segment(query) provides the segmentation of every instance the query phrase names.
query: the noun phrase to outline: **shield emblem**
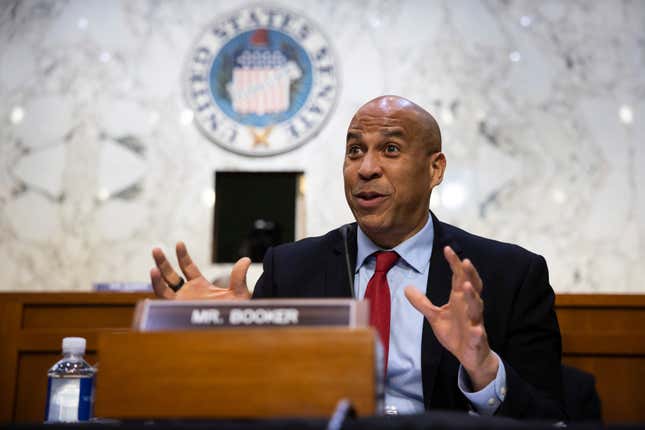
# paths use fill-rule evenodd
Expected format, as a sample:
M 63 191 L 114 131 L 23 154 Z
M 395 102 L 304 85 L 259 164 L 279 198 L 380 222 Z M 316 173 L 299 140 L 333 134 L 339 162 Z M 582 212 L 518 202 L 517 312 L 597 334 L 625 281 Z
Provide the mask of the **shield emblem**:
M 245 49 L 236 59 L 232 74 L 232 81 L 226 86 L 231 98 L 233 110 L 240 114 L 252 114 L 261 115 L 282 113 L 289 109 L 290 89 L 291 82 L 299 78 L 303 74 L 295 61 L 288 61 L 284 54 L 278 50 L 269 50 L 268 45 L 268 33 L 266 29 L 260 29 L 255 31 L 251 37 L 251 49 Z

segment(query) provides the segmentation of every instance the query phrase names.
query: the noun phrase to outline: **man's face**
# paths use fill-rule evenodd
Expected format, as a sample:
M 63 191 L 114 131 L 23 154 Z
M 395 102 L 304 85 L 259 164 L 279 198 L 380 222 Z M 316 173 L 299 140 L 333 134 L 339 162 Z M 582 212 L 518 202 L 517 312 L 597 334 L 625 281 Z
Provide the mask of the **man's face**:
M 441 182 L 445 160 L 440 152 L 431 154 L 427 142 L 423 141 L 423 128 L 417 112 L 399 100 L 395 102 L 385 99 L 370 103 L 359 110 L 350 123 L 346 145 L 346 151 L 343 171 L 346 199 L 358 223 L 366 234 L 378 245 L 390 248 L 397 245 L 420 230 L 427 221 L 431 188 Z M 437 163 L 438 157 L 443 164 Z

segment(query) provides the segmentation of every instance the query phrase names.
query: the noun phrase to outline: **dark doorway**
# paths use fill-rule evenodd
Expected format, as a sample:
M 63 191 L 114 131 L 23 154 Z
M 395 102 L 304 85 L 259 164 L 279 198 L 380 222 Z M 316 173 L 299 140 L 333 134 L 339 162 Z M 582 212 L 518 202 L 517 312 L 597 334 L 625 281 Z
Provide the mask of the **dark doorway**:
M 215 201 L 213 247 L 213 262 L 234 262 L 242 256 L 248 256 L 255 262 L 261 262 L 267 249 L 272 246 L 294 241 L 296 221 L 296 204 L 298 180 L 303 172 L 215 172 Z

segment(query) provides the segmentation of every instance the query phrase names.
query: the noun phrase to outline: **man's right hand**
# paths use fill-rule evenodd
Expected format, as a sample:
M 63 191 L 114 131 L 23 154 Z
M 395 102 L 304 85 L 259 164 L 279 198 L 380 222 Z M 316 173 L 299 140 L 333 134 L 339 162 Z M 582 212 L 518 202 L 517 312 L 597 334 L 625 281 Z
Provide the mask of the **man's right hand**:
M 212 284 L 203 276 L 198 268 L 193 262 L 183 242 L 178 242 L 176 246 L 177 259 L 181 270 L 186 278 L 184 285 L 176 293 L 168 285 L 179 285 L 180 277 L 169 262 L 161 249 L 155 247 L 151 252 L 156 265 L 150 272 L 151 281 L 156 296 L 167 299 L 176 300 L 206 300 L 210 299 L 221 300 L 248 300 L 251 296 L 246 283 L 246 275 L 251 262 L 250 258 L 244 257 L 237 261 L 232 269 L 228 287 L 222 287 Z

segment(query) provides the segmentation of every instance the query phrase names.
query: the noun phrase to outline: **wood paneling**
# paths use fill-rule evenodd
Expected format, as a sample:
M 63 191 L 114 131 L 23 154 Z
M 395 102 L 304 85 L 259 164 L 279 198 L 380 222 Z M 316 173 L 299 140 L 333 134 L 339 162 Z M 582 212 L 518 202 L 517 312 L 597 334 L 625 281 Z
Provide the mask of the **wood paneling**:
M 135 303 L 149 295 L 139 294 L 90 293 L 0 293 L 0 398 L 0 421 L 42 421 L 44 411 L 46 371 L 60 354 L 60 342 L 64 336 L 82 336 L 87 338 L 90 352 L 97 351 L 99 333 L 123 330 L 129 326 Z M 607 422 L 645 422 L 645 397 L 640 394 L 645 386 L 645 295 L 589 295 L 561 294 L 556 297 L 556 307 L 563 338 L 563 362 L 593 373 L 596 377 L 598 390 L 602 400 L 604 417 Z
M 0 312 L 2 316 L 0 319 L 0 422 L 6 422 L 12 420 L 15 404 L 16 377 L 18 366 L 18 353 L 17 340 L 20 328 L 19 326 L 21 315 L 21 304 L 14 301 L 4 301 L 0 300 Z
M 121 327 L 126 328 L 131 326 L 132 318 L 132 306 L 128 304 L 118 305 L 107 305 L 93 304 L 91 307 L 91 318 L 88 318 L 88 306 L 82 306 L 78 304 L 62 305 L 64 304 L 30 304 L 23 307 L 22 329 L 45 329 L 52 328 L 52 324 L 57 328 L 63 329 L 72 328 L 82 328 L 86 329 L 95 328 Z
M 618 356 L 614 355 L 608 356 L 596 355 L 592 356 L 576 355 L 566 355 L 562 358 L 564 363 L 594 374 L 596 381 L 596 386 L 602 401 L 603 419 L 607 422 L 645 422 L 645 396 L 643 396 L 643 390 L 645 386 L 645 356 Z
M 130 327 L 134 307 L 137 301 L 151 296 L 145 294 L 86 293 L 0 293 L 0 380 L 0 421 L 38 422 L 43 420 L 45 407 L 47 369 L 60 358 L 62 338 L 70 336 L 86 337 L 89 361 L 93 363 L 98 342 L 98 333 L 105 331 L 123 331 Z
M 593 374 L 596 379 L 596 384 L 602 403 L 603 417 L 606 422 L 645 422 L 645 397 L 641 394 L 645 386 L 645 295 L 579 295 L 561 294 L 556 298 L 556 307 L 563 340 L 563 362 Z

